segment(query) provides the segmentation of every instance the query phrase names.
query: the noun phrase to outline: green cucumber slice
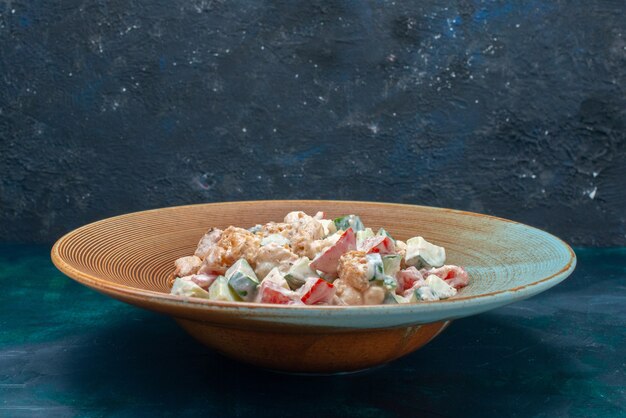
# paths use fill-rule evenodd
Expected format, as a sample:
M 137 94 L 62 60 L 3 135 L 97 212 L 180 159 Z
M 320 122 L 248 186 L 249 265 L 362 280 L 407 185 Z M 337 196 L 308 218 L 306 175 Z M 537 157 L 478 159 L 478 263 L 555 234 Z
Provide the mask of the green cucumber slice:
M 376 236 L 386 236 L 390 238 L 394 243 L 395 245 L 395 240 L 384 228 L 380 228 L 377 232 Z
M 416 291 L 412 294 L 419 300 L 426 301 L 435 301 L 440 299 L 433 293 L 431 288 L 427 286 L 422 286 L 415 290 Z
M 390 276 L 394 277 L 400 271 L 401 267 L 402 256 L 399 254 L 393 254 L 389 255 L 382 256 L 383 265 L 384 269 L 384 274 Z
M 259 282 L 259 281 L 254 272 L 246 260 L 242 258 L 230 267 L 226 272 L 226 278 L 228 281 L 228 285 L 242 301 L 250 301 L 254 299 Z
M 288 290 L 290 289 L 288 283 L 281 272 L 278 267 L 274 267 L 265 277 L 261 282 L 271 282 L 280 287 L 284 288 Z
M 440 267 L 444 265 L 446 257 L 444 248 L 430 243 L 423 238 L 419 236 L 411 238 L 406 242 L 407 246 L 405 257 L 406 264 L 410 266 L 423 267 Z
M 233 274 L 237 272 L 240 272 L 245 275 L 252 278 L 258 282 L 258 278 L 249 264 L 246 259 L 242 258 L 236 262 L 226 271 L 225 275 L 226 279 L 230 279 Z
M 356 236 L 357 248 L 361 248 L 361 247 L 363 243 L 367 238 L 374 237 L 374 233 L 372 229 L 370 228 L 365 228 L 364 230 L 358 231 L 356 232 Z
M 396 287 L 397 289 L 398 283 L 397 279 L 393 276 L 385 275 L 382 281 L 383 288 L 384 287 L 389 291 L 395 292 Z
M 186 297 L 209 298 L 209 293 L 205 290 L 192 281 L 181 278 L 176 278 L 174 282 L 170 293 L 173 295 L 185 296 Z
M 235 272 L 228 280 L 228 286 L 236 293 L 238 297 L 245 301 L 250 301 L 254 299 L 259 282 L 251 277 L 244 274 L 240 272 Z
M 213 283 L 209 288 L 208 295 L 209 293 L 209 299 L 217 301 L 235 301 L 239 299 L 237 297 L 229 287 L 227 279 L 223 276 L 219 276 Z
M 365 228 L 359 216 L 351 214 L 334 219 L 334 222 L 337 229 L 346 230 L 351 227 L 355 232 L 360 231 L 365 229 Z
M 437 276 L 435 275 L 429 275 L 426 279 L 426 284 L 431 289 L 433 294 L 439 299 L 446 299 L 455 295 L 456 295 L 457 291 L 456 289 Z
M 383 304 L 402 304 L 409 303 L 408 299 L 400 295 L 398 295 L 392 292 L 387 292 L 387 293 L 384 300 L 383 299 Z
M 368 266 L 368 277 L 370 281 L 375 280 L 382 280 L 385 278 L 383 262 L 381 255 L 378 253 L 369 253 L 371 254 L 366 254 L 366 258 Z
M 295 290 L 301 287 L 305 282 L 307 278 L 311 277 L 318 276 L 316 272 L 310 268 L 310 262 L 309 258 L 305 257 L 301 257 L 293 264 L 285 276 L 285 278 L 291 289 Z

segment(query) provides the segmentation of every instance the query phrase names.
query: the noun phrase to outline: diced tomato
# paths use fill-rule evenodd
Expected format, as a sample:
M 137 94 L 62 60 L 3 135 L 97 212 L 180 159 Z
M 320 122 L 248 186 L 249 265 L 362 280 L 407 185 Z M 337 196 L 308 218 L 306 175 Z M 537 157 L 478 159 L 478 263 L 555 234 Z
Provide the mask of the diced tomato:
M 443 267 L 427 270 L 425 275 L 429 275 L 432 274 L 437 276 L 443 280 L 451 286 L 457 289 L 467 286 L 469 282 L 468 274 L 465 269 L 459 266 L 451 265 L 444 265 Z
M 327 303 L 331 301 L 335 293 L 335 288 L 332 284 L 320 278 L 312 278 L 308 280 L 302 288 L 302 292 L 301 301 L 309 306 L 317 303 Z
M 291 303 L 295 301 L 298 295 L 296 293 L 286 289 L 272 282 L 263 281 L 259 289 L 258 301 L 262 303 L 283 304 L 287 304 Z
M 417 270 L 418 269 L 412 266 L 408 268 L 397 273 L 396 277 L 398 282 L 398 286 L 396 290 L 397 294 L 404 294 L 402 293 L 408 289 L 412 289 L 417 282 L 423 282 L 424 278 L 421 272 Z
M 393 241 L 387 236 L 375 236 L 366 239 L 363 243 L 360 249 L 361 250 L 367 253 L 371 253 L 390 254 L 395 253 L 395 245 Z
M 337 273 L 338 262 L 341 256 L 345 253 L 356 249 L 356 237 L 352 228 L 348 228 L 334 245 L 325 250 L 322 254 L 310 263 L 310 268 L 321 271 L 332 275 Z

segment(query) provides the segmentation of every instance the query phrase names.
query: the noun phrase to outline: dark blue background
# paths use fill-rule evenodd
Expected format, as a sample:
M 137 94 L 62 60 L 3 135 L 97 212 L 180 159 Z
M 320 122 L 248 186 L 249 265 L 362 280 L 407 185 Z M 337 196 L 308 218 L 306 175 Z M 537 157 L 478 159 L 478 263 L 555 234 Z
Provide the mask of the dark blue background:
M 105 216 L 154 207 L 211 201 L 281 198 L 315 198 L 390 201 L 452 207 L 508 217 L 542 227 L 577 245 L 626 245 L 626 93 L 626 25 L 624 1 L 275 1 L 65 1 L 16 1 L 0 3 L 0 235 L 4 240 L 49 242 L 70 229 Z

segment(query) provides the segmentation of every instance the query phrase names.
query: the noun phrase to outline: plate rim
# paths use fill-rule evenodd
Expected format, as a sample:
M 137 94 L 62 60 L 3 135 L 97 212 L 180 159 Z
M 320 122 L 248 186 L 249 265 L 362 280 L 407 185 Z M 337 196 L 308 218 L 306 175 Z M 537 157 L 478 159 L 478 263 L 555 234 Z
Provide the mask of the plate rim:
M 303 313 L 310 312 L 347 312 L 367 314 L 392 310 L 398 313 L 429 311 L 436 306 L 461 306 L 469 303 L 473 305 L 490 299 L 503 297 L 505 294 L 516 293 L 523 299 L 541 292 L 541 285 L 551 284 L 545 290 L 559 283 L 570 275 L 576 267 L 577 257 L 570 245 L 560 238 L 541 229 L 516 221 L 491 215 L 449 208 L 413 204 L 356 200 L 278 199 L 274 200 L 244 200 L 215 202 L 170 206 L 130 212 L 94 221 L 69 231 L 58 239 L 51 248 L 51 259 L 56 268 L 73 280 L 95 290 L 125 301 L 129 296 L 133 299 L 176 306 L 181 306 L 198 311 L 210 311 L 216 308 L 220 310 L 249 310 L 268 309 L 277 313 L 282 311 Z M 108 281 L 74 268 L 60 256 L 59 249 L 68 241 L 83 230 L 114 219 L 129 217 L 147 213 L 200 206 L 222 206 L 242 204 L 251 204 L 260 205 L 270 203 L 282 203 L 295 204 L 299 202 L 323 204 L 344 203 L 365 204 L 379 206 L 395 206 L 407 208 L 418 208 L 455 213 L 460 215 L 486 218 L 519 225 L 556 240 L 569 254 L 569 259 L 557 272 L 533 282 L 512 288 L 470 296 L 463 296 L 436 301 L 424 301 L 413 304 L 337 306 L 333 305 L 313 306 L 283 305 L 248 302 L 230 302 L 214 301 L 198 298 L 187 298 L 151 290 L 147 290 Z

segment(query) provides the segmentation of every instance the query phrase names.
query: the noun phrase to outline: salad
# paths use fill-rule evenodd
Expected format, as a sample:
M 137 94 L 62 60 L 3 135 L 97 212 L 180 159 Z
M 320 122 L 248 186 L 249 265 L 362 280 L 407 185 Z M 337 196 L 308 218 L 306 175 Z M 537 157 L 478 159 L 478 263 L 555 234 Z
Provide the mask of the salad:
M 201 238 L 194 254 L 176 260 L 170 294 L 221 301 L 238 301 L 298 305 L 367 305 L 415 303 L 421 301 L 434 301 L 454 296 L 458 290 L 468 284 L 468 274 L 462 267 L 445 264 L 446 256 L 444 248 L 429 242 L 419 235 L 404 242 L 393 238 L 383 227 L 376 232 L 364 225 L 359 216 L 352 214 L 333 219 L 326 219 L 323 211 L 311 216 L 301 211 L 294 211 L 287 214 L 282 222 L 270 222 L 247 229 L 231 226 L 223 230 L 212 228 Z

